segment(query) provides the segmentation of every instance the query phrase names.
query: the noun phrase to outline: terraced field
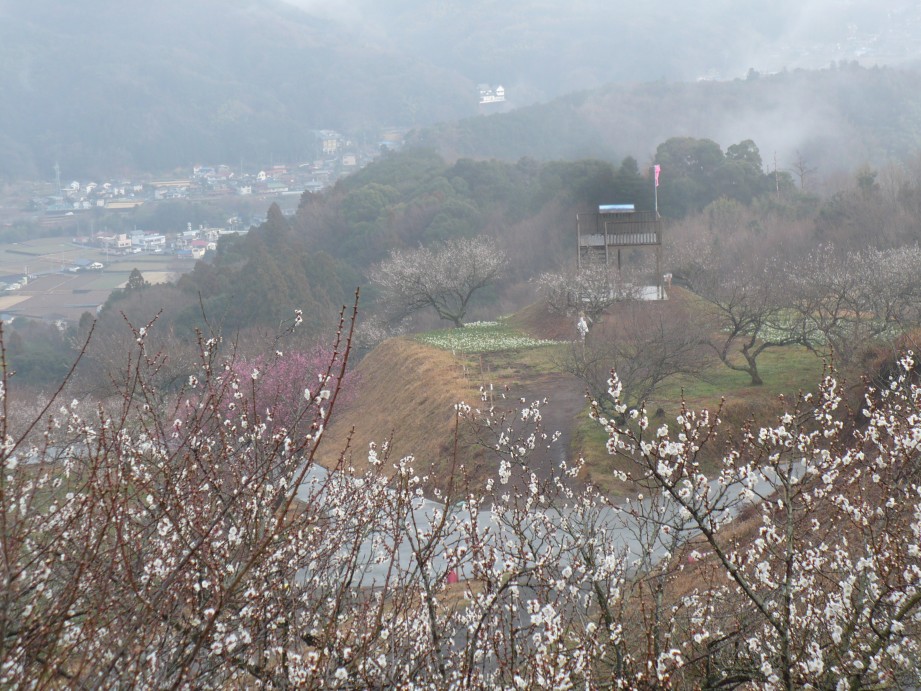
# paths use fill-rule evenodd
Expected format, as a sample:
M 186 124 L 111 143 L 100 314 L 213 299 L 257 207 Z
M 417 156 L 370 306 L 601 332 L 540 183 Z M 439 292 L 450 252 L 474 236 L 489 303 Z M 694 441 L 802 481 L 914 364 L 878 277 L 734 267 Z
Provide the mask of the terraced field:
M 76 245 L 63 238 L 43 238 L 29 241 L 0 245 L 0 280 L 6 283 L 21 282 L 24 276 L 31 276 L 21 289 L 10 292 L 0 292 L 0 314 L 7 318 L 18 316 L 38 319 L 76 321 L 86 311 L 95 312 L 96 308 L 104 303 L 113 290 L 124 285 L 133 269 L 138 268 L 149 283 L 166 282 L 192 268 L 192 262 L 180 260 L 171 255 L 144 254 L 114 255 L 101 249 Z M 86 266 L 95 261 L 104 265 L 102 270 L 69 271 L 69 267 Z

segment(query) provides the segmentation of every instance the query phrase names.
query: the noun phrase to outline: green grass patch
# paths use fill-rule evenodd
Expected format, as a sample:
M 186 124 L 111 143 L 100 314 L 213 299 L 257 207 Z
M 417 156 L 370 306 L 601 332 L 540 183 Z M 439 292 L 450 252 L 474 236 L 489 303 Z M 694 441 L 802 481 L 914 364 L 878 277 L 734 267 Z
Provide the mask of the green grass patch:
M 807 349 L 800 346 L 788 346 L 766 350 L 758 359 L 758 369 L 765 384 L 753 386 L 749 374 L 732 370 L 719 362 L 715 362 L 698 377 L 677 377 L 665 383 L 655 395 L 652 402 L 664 406 L 670 403 L 679 403 L 682 397 L 698 406 L 715 407 L 722 398 L 775 399 L 780 395 L 791 396 L 803 391 L 814 391 L 820 382 L 824 363 L 822 359 Z
M 770 423 L 773 417 L 781 413 L 784 407 L 781 396 L 791 401 L 801 392 L 815 391 L 818 387 L 823 373 L 824 360 L 802 346 L 788 346 L 765 351 L 759 358 L 758 366 L 764 385 L 754 386 L 746 373 L 731 370 L 717 360 L 699 377 L 678 377 L 666 383 L 646 405 L 651 422 L 657 411 L 656 426 L 663 423 L 672 425 L 680 410 L 682 399 L 693 410 L 707 409 L 714 411 L 722 404 L 721 418 L 726 431 L 733 432 L 751 419 L 758 425 Z M 716 460 L 719 454 L 717 449 L 711 449 L 701 460 L 705 465 Z
M 823 373 L 823 359 L 799 345 L 766 350 L 759 359 L 758 364 L 764 385 L 753 386 L 747 374 L 731 370 L 717 360 L 698 377 L 676 377 L 661 387 L 646 407 L 652 429 L 665 424 L 675 431 L 675 417 L 679 414 L 682 400 L 693 410 L 707 409 L 714 411 L 723 403 L 721 415 L 723 436 L 705 449 L 698 458 L 705 473 L 713 471 L 724 452 L 729 433 L 734 432 L 746 422 L 753 419 L 757 425 L 767 424 L 783 410 L 781 395 L 790 400 L 801 392 L 816 391 Z M 587 410 L 580 414 L 572 439 L 572 453 L 581 455 L 586 461 L 583 477 L 611 495 L 622 495 L 631 492 L 629 485 L 615 479 L 612 469 L 628 472 L 632 470 L 628 461 L 608 455 L 605 445 L 607 436 L 600 424 L 590 419 Z
M 505 383 L 511 383 L 530 380 L 539 375 L 554 374 L 561 371 L 562 351 L 566 346 L 559 344 L 546 344 L 541 346 L 514 350 L 499 350 L 469 354 L 465 353 L 468 366 L 474 370 L 479 369 L 483 381 L 501 381 Z

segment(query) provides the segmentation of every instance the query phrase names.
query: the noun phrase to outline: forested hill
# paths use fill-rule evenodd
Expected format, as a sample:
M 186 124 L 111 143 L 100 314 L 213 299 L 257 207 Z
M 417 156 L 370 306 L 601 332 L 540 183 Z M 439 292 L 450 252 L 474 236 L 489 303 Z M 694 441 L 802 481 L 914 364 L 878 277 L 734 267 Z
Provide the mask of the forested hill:
M 700 101 L 723 97 L 680 85 L 702 77 L 726 79 L 745 75 L 750 66 L 765 73 L 783 69 L 816 68 L 859 58 L 862 64 L 899 64 L 921 55 L 916 38 L 921 27 L 921 7 L 913 0 L 889 0 L 883 13 L 875 0 L 854 0 L 830 13 L 820 0 L 779 0 L 768 4 L 667 0 L 651 4 L 612 0 L 576 0 L 563 4 L 540 0 L 198 0 L 143 2 L 32 0 L 0 0 L 0 178 L 48 178 L 56 161 L 69 176 L 116 174 L 121 170 L 162 171 L 199 162 L 300 161 L 315 158 L 317 146 L 311 130 L 333 128 L 364 144 L 377 144 L 381 126 L 418 127 L 470 117 L 478 113 L 477 84 L 504 85 L 507 101 L 480 110 L 519 108 L 566 94 L 610 84 L 658 82 L 637 92 L 628 121 L 667 123 L 639 143 L 685 133 L 729 142 L 755 135 L 766 151 L 773 143 L 743 123 L 737 128 L 744 134 L 700 131 L 690 113 L 662 112 L 688 88 Z M 540 116 L 526 113 L 524 131 L 502 130 L 508 155 L 568 156 L 622 148 L 610 134 L 595 142 L 592 118 L 571 122 L 571 132 L 551 122 L 542 127 L 529 121 Z M 765 128 L 789 125 L 771 102 L 760 106 L 722 102 L 728 119 L 763 114 Z M 617 87 L 590 98 L 572 97 L 548 108 L 610 111 L 624 89 Z M 493 134 L 491 144 L 473 131 L 469 137 L 448 137 L 454 147 L 472 156 L 506 155 Z M 566 144 L 578 130 L 577 146 Z M 903 99 L 918 90 L 903 89 Z M 686 123 L 686 133 L 671 124 Z
M 330 128 L 377 140 L 381 125 L 428 123 L 475 113 L 475 83 L 374 42 L 360 41 L 347 23 L 311 15 L 278 0 L 159 0 L 149 3 L 92 0 L 76 3 L 42 0 L 26 3 L 0 2 L 0 177 L 49 178 L 55 161 L 72 176 L 118 173 L 119 169 L 160 171 L 202 162 L 277 161 L 309 160 L 318 154 L 312 130 Z
M 798 163 L 823 171 L 848 170 L 867 162 L 877 165 L 914 154 L 921 148 L 921 71 L 891 68 L 863 68 L 851 63 L 815 71 L 800 70 L 770 75 L 751 74 L 745 79 L 723 82 L 669 83 L 664 81 L 627 86 L 615 85 L 575 94 L 505 114 L 472 118 L 416 132 L 414 141 L 435 148 L 447 157 L 468 156 L 514 160 L 524 156 L 546 159 L 572 158 L 590 155 L 616 161 L 627 155 L 650 159 L 658 143 L 672 136 L 703 137 L 723 142 L 756 139 L 770 168 L 776 151 L 778 168 L 792 170 Z
M 616 166 L 597 160 L 540 162 L 527 158 L 514 163 L 462 159 L 449 164 L 430 150 L 410 148 L 385 155 L 321 194 L 304 193 L 296 216 L 284 217 L 276 205 L 270 208 L 266 222 L 242 238 L 225 237 L 215 254 L 200 262 L 174 286 L 146 286 L 141 290 L 117 291 L 99 317 L 99 333 L 113 333 L 122 327 L 124 313 L 137 322 L 162 309 L 160 320 L 188 338 L 194 329 L 218 324 L 228 333 L 257 329 L 275 330 L 301 308 L 307 331 L 315 334 L 334 323 L 338 307 L 349 302 L 355 286 L 362 286 L 364 315 L 374 314 L 376 295 L 367 278 L 392 250 L 438 246 L 447 241 L 489 236 L 512 258 L 501 282 L 478 296 L 475 307 L 488 306 L 491 311 L 516 309 L 533 298 L 535 277 L 566 262 L 571 256 L 574 214 L 613 200 L 650 210 L 654 207 L 653 186 L 631 157 Z M 659 146 L 660 161 L 672 171 L 668 193 L 660 196 L 662 212 L 674 218 L 694 213 L 711 200 L 724 196 L 722 209 L 737 209 L 774 194 L 775 177 L 762 173 L 757 145 L 749 141 L 728 146 L 725 155 L 717 143 L 705 140 L 672 139 Z M 793 208 L 797 194 L 788 176 L 781 177 Z M 677 160 L 693 161 L 682 178 L 677 177 Z

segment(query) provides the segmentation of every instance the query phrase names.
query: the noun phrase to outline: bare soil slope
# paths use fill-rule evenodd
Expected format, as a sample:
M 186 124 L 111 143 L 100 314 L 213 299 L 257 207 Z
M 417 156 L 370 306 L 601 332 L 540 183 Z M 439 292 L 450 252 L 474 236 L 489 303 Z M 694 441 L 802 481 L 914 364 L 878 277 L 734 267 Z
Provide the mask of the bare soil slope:
M 373 441 L 380 449 L 387 442 L 390 446 L 390 456 L 394 461 L 405 455 L 414 455 L 420 474 L 430 465 L 435 472 L 428 485 L 445 486 L 453 458 L 456 402 L 465 401 L 473 405 L 479 400 L 478 384 L 468 379 L 463 364 L 450 353 L 403 338 L 385 341 L 365 357 L 356 369 L 360 379 L 358 398 L 346 408 L 336 411 L 326 435 L 320 461 L 328 466 L 336 464 L 344 452 L 346 462 L 359 469 L 366 467 L 369 444 Z M 465 451 L 465 462 L 475 461 L 471 454 Z
M 506 353 L 467 357 L 400 337 L 386 341 L 365 357 L 356 369 L 360 379 L 358 398 L 347 407 L 337 411 L 327 432 L 321 462 L 328 466 L 338 463 L 345 448 L 345 460 L 357 469 L 366 467 L 368 443 L 389 443 L 392 461 L 409 454 L 414 456 L 419 474 L 431 474 L 426 485 L 447 488 L 452 477 L 469 482 L 472 487 L 482 488 L 488 478 L 494 477 L 499 459 L 491 447 L 495 442 L 493 435 L 456 418 L 454 405 L 463 401 L 475 408 L 495 407 L 498 411 L 520 409 L 522 398 L 527 401 L 548 399 L 542 408 L 543 428 L 549 435 L 559 431 L 559 440 L 549 448 L 539 448 L 528 457 L 528 467 L 544 477 L 568 454 L 578 414 L 585 407 L 584 386 L 571 375 L 543 371 L 537 366 L 516 362 L 514 369 L 507 366 L 510 355 Z M 480 387 L 493 385 L 491 401 L 481 401 Z

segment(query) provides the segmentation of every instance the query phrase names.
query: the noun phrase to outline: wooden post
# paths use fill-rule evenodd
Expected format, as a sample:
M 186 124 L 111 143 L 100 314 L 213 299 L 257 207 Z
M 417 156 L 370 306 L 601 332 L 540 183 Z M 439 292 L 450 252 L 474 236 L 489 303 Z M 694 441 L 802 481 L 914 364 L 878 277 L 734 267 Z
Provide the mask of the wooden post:
M 580 214 L 576 213 L 577 237 L 577 267 L 581 270 L 582 258 L 581 234 L 580 225 L 580 220 L 579 215 Z
M 602 224 L 604 232 L 603 235 L 604 246 L 605 260 L 605 267 L 609 267 L 609 256 L 608 233 L 608 229 L 607 222 L 602 220 Z M 597 218 L 601 219 L 600 214 Z

